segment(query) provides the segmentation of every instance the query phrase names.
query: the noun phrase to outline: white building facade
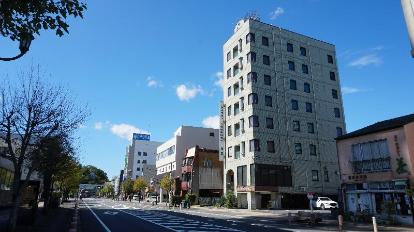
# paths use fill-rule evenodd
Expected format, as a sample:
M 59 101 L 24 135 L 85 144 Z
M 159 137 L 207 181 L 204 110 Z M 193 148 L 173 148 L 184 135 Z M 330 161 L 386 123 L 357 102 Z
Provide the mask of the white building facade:
M 181 166 L 183 159 L 186 154 L 186 150 L 192 147 L 199 146 L 200 148 L 213 149 L 217 150 L 219 146 L 219 130 L 217 129 L 197 127 L 187 126 L 180 126 L 175 132 L 173 137 L 164 143 L 158 146 L 157 150 L 156 165 L 157 175 L 162 175 L 168 173 L 175 178 L 181 176 Z
M 245 19 L 238 23 L 232 36 L 223 46 L 224 68 L 224 98 L 221 117 L 221 128 L 225 129 L 224 149 L 225 153 L 225 191 L 231 190 L 236 193 L 239 207 L 252 209 L 261 208 L 285 208 L 298 207 L 302 204 L 307 205 L 306 193 L 312 192 L 322 195 L 337 195 L 339 186 L 338 164 L 335 138 L 345 132 L 345 126 L 340 86 L 335 54 L 335 46 L 324 42 L 252 19 Z
M 162 144 L 162 142 L 150 141 L 150 136 L 146 134 L 140 134 L 134 133 L 133 136 L 132 144 L 127 147 L 127 157 L 128 155 L 127 163 L 127 176 L 133 180 L 137 179 L 139 177 L 143 177 L 144 173 L 143 170 L 145 165 L 155 165 L 157 147 Z M 153 177 L 147 177 L 149 179 Z

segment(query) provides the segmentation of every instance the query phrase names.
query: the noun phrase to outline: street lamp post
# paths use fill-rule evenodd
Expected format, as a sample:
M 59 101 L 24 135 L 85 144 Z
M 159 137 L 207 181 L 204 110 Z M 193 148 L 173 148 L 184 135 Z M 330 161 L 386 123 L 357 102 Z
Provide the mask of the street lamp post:
M 31 43 L 34 38 L 32 34 L 25 32 L 21 32 L 19 38 L 19 46 L 20 54 L 14 57 L 8 58 L 4 58 L 0 57 L 0 61 L 12 61 L 17 59 L 21 57 L 26 54 L 30 47 Z

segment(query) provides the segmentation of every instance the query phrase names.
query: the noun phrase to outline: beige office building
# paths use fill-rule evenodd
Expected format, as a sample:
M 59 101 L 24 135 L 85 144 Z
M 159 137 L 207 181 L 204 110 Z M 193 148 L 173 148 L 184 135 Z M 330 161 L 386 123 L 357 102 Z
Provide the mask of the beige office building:
M 236 193 L 239 206 L 250 209 L 261 208 L 285 208 L 302 207 L 308 204 L 306 194 L 312 192 L 326 196 L 336 195 L 340 186 L 335 138 L 345 132 L 344 116 L 335 49 L 334 45 L 261 22 L 255 19 L 244 19 L 236 25 L 233 36 L 223 46 L 224 68 L 224 99 L 221 111 L 221 127 L 225 133 L 220 150 L 225 152 L 225 191 L 231 190 Z

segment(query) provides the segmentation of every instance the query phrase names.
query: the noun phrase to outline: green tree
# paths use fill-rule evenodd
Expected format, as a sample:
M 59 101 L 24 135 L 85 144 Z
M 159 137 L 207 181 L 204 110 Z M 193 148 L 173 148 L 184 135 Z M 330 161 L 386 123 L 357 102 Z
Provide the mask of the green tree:
M 81 183 L 82 173 L 81 166 L 78 162 L 78 161 L 72 158 L 67 162 L 65 164 L 61 170 L 55 175 L 53 180 L 59 188 L 63 195 L 64 199 L 68 198 L 69 194 L 75 194 L 78 192 L 80 181 Z
M 35 34 L 40 35 L 41 30 L 52 30 L 60 37 L 69 32 L 68 28 L 69 28 L 68 20 L 70 16 L 83 18 L 83 14 L 86 9 L 86 3 L 80 0 L 0 0 L 0 35 L 7 37 L 14 41 L 16 40 L 20 41 L 20 48 L 21 54 L 12 58 L 0 58 L 0 60 L 7 61 L 18 59 L 28 51 L 28 47 Z M 30 41 L 27 47 L 26 42 L 26 41 Z
M 170 193 L 172 190 L 174 182 L 174 179 L 168 175 L 165 175 L 160 181 L 160 187 L 168 193 L 168 198 L 170 198 Z M 168 199 L 169 202 L 172 199 Z
M 115 191 L 114 192 L 114 187 L 111 182 L 107 182 L 107 184 L 106 182 L 100 192 L 103 196 L 108 197 L 112 197 L 114 195 Z
M 147 186 L 148 188 L 148 185 L 146 181 L 141 177 L 139 177 L 134 181 L 133 188 L 134 192 L 142 192 Z
M 87 165 L 87 166 L 82 167 L 82 176 L 81 183 L 84 184 L 103 184 L 108 181 L 108 178 L 106 173 L 102 170 L 96 167 L 91 165 Z
M 122 190 L 125 196 L 127 196 L 131 194 L 133 194 L 134 190 L 133 185 L 134 187 L 134 184 L 132 180 L 129 179 L 125 180 L 122 184 Z

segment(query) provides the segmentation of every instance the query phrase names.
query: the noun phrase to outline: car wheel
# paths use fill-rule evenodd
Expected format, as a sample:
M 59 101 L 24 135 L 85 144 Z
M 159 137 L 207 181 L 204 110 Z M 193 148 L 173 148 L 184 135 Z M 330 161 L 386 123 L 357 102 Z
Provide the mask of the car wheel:
M 323 210 L 325 210 L 325 205 L 323 203 L 321 206 L 322 211 Z

